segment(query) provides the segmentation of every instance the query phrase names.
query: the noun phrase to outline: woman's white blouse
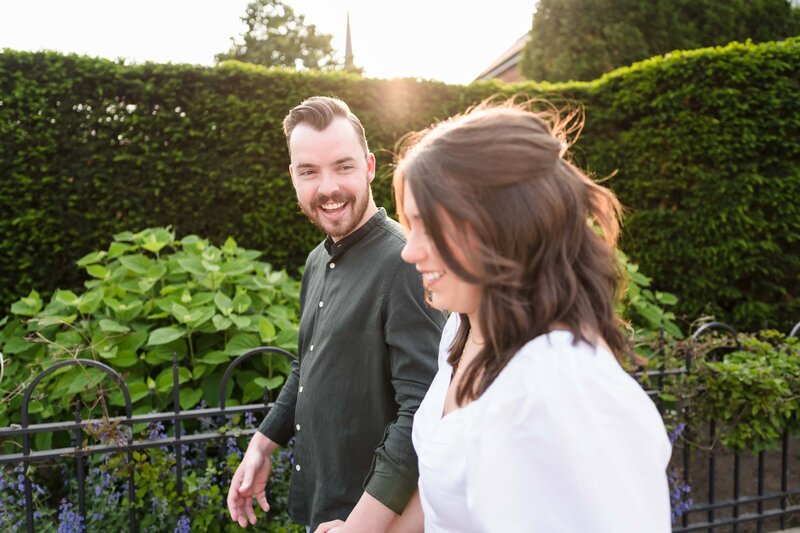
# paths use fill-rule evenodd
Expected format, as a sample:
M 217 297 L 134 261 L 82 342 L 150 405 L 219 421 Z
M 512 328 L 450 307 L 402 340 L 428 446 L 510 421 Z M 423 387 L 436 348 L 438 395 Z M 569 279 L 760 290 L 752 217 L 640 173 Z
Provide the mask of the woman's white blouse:
M 573 335 L 567 331 L 554 331 L 532 340 L 521 349 L 481 397 L 442 418 L 446 393 L 453 371 L 447 360 L 448 350 L 457 330 L 458 316 L 453 313 L 445 328 L 439 350 L 439 370 L 413 421 L 413 441 L 419 460 L 419 483 L 426 533 L 445 532 L 553 533 L 562 532 L 655 533 L 670 531 L 670 506 L 666 471 L 671 449 L 660 414 L 643 390 L 620 366 L 609 351 L 582 343 L 573 346 Z

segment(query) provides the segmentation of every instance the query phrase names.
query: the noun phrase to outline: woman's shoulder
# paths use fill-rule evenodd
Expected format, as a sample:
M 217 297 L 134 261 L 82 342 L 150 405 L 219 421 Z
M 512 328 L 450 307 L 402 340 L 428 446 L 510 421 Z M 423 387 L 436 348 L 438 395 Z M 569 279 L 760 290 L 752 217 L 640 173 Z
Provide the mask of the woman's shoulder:
M 642 388 L 619 364 L 613 354 L 601 346 L 594 346 L 582 341 L 576 342 L 573 334 L 565 330 L 555 330 L 531 340 L 521 348 L 487 391 L 487 400 L 500 409 L 506 409 L 513 403 L 518 409 L 536 412 L 543 408 L 553 413 L 562 411 L 581 412 L 588 417 L 593 412 L 624 412 L 631 416 L 653 419 L 662 424 L 653 403 Z

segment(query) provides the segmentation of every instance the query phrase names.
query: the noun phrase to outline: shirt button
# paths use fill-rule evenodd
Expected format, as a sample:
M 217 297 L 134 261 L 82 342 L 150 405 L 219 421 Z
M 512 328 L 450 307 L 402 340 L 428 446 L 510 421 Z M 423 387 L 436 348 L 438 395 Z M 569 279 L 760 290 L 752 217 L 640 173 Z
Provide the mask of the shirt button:
M 331 262 L 329 265 L 330 270 L 335 268 L 335 263 Z
M 299 387 L 299 392 L 302 392 L 304 387 L 302 386 Z
M 297 472 L 301 471 L 301 467 L 299 464 L 295 466 L 296 471 L 299 471 Z
M 323 301 L 320 301 L 318 305 L 319 305 L 320 308 L 322 308 L 324 304 L 323 305 Z
M 299 431 L 301 430 L 301 425 L 299 424 L 296 425 L 296 430 Z
M 312 344 L 311 346 L 310 344 L 309 351 L 313 351 L 314 349 L 314 345 Z

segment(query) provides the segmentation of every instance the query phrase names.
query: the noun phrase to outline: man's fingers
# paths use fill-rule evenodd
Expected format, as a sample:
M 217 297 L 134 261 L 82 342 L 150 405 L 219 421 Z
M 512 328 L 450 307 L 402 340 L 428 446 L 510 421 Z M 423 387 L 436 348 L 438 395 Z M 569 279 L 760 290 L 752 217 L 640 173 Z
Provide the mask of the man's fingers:
M 238 491 L 240 494 L 244 494 L 248 493 L 251 489 L 252 484 L 254 479 L 255 469 L 251 468 L 244 468 L 242 480 L 240 486 L 238 487 Z
M 250 524 L 254 525 L 257 520 L 252 504 L 252 498 L 248 498 L 244 506 L 245 511 L 247 516 L 247 520 Z
M 341 520 L 334 520 L 326 522 L 320 524 L 314 533 L 325 533 L 334 531 L 345 523 Z
M 256 499 L 260 506 L 264 512 L 268 512 L 270 508 L 269 504 L 266 497 L 266 493 L 267 492 L 263 491 L 256 494 Z
M 239 515 L 239 495 L 238 491 L 241 480 L 241 472 L 237 469 L 232 479 L 227 498 L 227 504 L 232 521 L 238 521 Z

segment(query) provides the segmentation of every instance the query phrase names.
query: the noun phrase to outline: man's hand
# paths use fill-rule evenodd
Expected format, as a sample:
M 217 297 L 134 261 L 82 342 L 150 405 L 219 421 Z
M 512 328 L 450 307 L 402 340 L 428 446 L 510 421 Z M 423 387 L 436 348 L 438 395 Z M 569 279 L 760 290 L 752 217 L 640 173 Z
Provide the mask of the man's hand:
M 228 507 L 232 521 L 238 522 L 241 527 L 245 527 L 249 524 L 255 524 L 257 520 L 253 507 L 252 501 L 255 497 L 263 511 L 267 512 L 270 508 L 265 494 L 266 484 L 271 472 L 271 453 L 278 447 L 275 443 L 257 431 L 251 441 L 245 454 L 232 479 L 227 500 Z
M 342 530 L 342 526 L 344 526 L 345 522 L 341 520 L 335 520 L 327 522 L 321 523 L 318 527 L 313 533 L 340 533 Z

